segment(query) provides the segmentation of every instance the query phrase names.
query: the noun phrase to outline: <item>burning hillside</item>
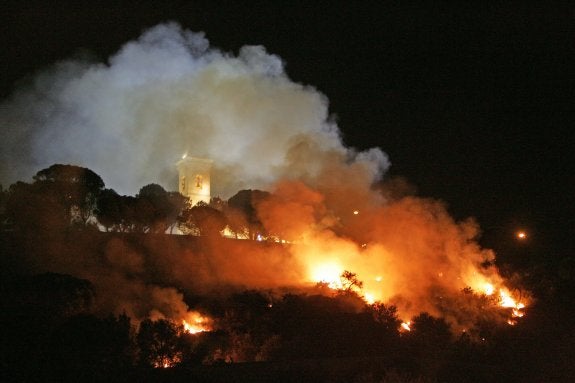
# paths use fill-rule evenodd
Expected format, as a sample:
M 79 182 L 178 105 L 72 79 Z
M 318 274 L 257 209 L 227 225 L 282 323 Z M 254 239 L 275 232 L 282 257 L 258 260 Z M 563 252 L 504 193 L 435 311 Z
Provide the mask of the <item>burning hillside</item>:
M 478 226 L 473 220 L 457 223 L 449 215 L 443 204 L 436 201 L 409 196 L 393 200 L 382 201 L 379 205 L 365 206 L 365 199 L 351 195 L 352 191 L 339 193 L 332 184 L 327 190 L 333 195 L 330 199 L 300 182 L 289 182 L 278 185 L 270 199 L 259 204 L 258 212 L 267 229 L 298 243 L 289 250 L 303 268 L 302 281 L 326 282 L 333 289 L 342 289 L 341 276 L 346 271 L 352 271 L 361 282 L 361 288 L 357 288 L 357 292 L 365 297 L 368 303 L 379 301 L 396 305 L 402 317 L 408 318 L 423 311 L 442 316 L 446 314 L 444 307 L 451 298 L 467 287 L 479 294 L 500 296 L 498 304 L 516 310 L 513 315 L 519 317 L 526 301 L 518 302 L 519 297 L 513 298 L 509 290 L 493 265 L 494 255 L 492 251 L 483 249 L 477 244 Z M 350 197 L 358 209 L 341 212 L 341 205 L 346 206 Z M 466 318 L 453 316 L 454 323 L 465 327 Z M 341 204 L 335 196 L 345 196 Z M 378 192 L 368 190 L 365 194 Z
M 203 34 L 190 33 L 173 24 L 164 24 L 145 32 L 139 40 L 127 44 L 105 64 L 65 61 L 38 77 L 30 89 L 22 90 L 1 106 L 0 122 L 9 132 L 1 143 L 1 179 L 13 182 L 16 177 L 56 162 L 72 163 L 96 169 L 116 189 L 126 193 L 152 181 L 174 186 L 173 166 L 181 152 L 214 159 L 212 194 L 228 199 L 239 189 L 256 188 L 270 191 L 248 202 L 252 216 L 226 208 L 221 199 L 217 221 L 243 230 L 255 223 L 265 236 L 287 245 L 221 239 L 218 235 L 202 235 L 191 247 L 184 237 L 168 239 L 150 232 L 164 233 L 169 225 L 130 223 L 114 202 L 123 200 L 132 218 L 155 207 L 148 199 L 166 192 L 158 185 L 142 189 L 136 197 L 121 197 L 97 183 L 91 214 L 83 224 L 95 226 L 105 194 L 116 215 L 107 217 L 111 223 L 97 222 L 111 231 L 139 231 L 147 234 L 134 237 L 108 234 L 88 250 L 81 242 L 68 244 L 66 236 L 37 235 L 47 242 L 27 248 L 25 259 L 17 259 L 18 266 L 36 273 L 48 271 L 72 275 L 94 283 L 99 312 L 123 313 L 138 321 L 167 319 L 180 323 L 189 334 L 218 328 L 218 321 L 204 313 L 189 310 L 242 290 L 267 291 L 270 307 L 288 293 L 319 292 L 328 296 L 344 292 L 354 296 L 356 307 L 376 304 L 396 307 L 398 316 L 405 321 L 423 312 L 446 319 L 457 330 L 468 329 L 494 305 L 508 310 L 495 319 L 515 323 L 528 301 L 505 283 L 494 265 L 495 253 L 478 245 L 479 227 L 472 219 L 457 223 L 441 201 L 390 192 L 385 173 L 390 164 L 385 153 L 377 147 L 362 152 L 345 146 L 329 110 L 326 97 L 310 86 L 293 83 L 285 73 L 282 61 L 261 47 L 243 47 L 236 57 L 211 48 Z M 16 216 L 29 207 L 60 203 L 52 186 L 61 184 L 39 171 L 32 186 L 20 183 L 11 189 L 8 203 Z M 15 156 L 23 148 L 30 148 L 30 157 Z M 55 215 L 43 214 L 45 230 Z M 183 220 L 181 210 L 165 215 Z M 80 207 L 64 205 L 60 215 Z M 79 177 L 65 182 L 77 185 Z M 114 219 L 125 219 L 121 224 L 113 224 Z M 67 204 L 74 194 L 67 193 Z

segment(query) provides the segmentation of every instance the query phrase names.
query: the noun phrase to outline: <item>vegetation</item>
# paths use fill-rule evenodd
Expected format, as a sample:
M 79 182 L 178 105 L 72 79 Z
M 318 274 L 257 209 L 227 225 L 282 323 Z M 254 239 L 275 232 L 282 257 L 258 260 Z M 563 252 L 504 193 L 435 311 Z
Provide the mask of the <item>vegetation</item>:
M 103 258 L 103 249 L 123 240 L 120 253 L 127 278 L 133 278 L 139 271 L 137 261 L 127 260 L 129 251 L 142 236 L 172 232 L 177 228 L 183 232 L 209 238 L 218 237 L 226 226 L 237 235 L 245 234 L 252 239 L 264 233 L 253 206 L 268 196 L 260 191 L 241 191 L 227 202 L 216 200 L 211 204 L 187 205 L 186 199 L 155 184 L 143 186 L 136 196 L 121 196 L 105 186 L 99 176 L 87 169 L 68 165 L 54 165 L 37 173 L 32 184 L 18 182 L 6 190 L 1 189 L 0 282 L 0 381 L 217 381 L 450 382 L 568 381 L 573 372 L 574 332 L 568 319 L 573 296 L 573 262 L 564 261 L 559 269 L 546 269 L 544 265 L 535 265 L 516 282 L 529 288 L 539 299 L 515 327 L 492 319 L 502 311 L 488 310 L 464 331 L 455 331 L 444 318 L 456 316 L 446 303 L 442 318 L 423 312 L 411 318 L 410 331 L 402 331 L 396 307 L 379 302 L 368 304 L 360 297 L 362 282 L 352 270 L 341 274 L 341 288 L 335 292 L 320 285 L 305 290 L 286 292 L 251 290 L 235 287 L 219 294 L 186 290 L 186 302 L 213 318 L 212 331 L 191 334 L 179 323 L 163 317 L 142 319 L 103 310 L 90 277 L 50 272 L 37 272 L 27 260 L 34 254 L 59 252 L 66 255 L 66 262 L 91 260 L 102 263 L 114 261 Z M 466 289 L 454 301 L 463 311 L 491 305 L 489 298 Z M 141 247 L 145 262 L 151 262 L 151 251 L 166 251 L 171 238 L 154 247 Z M 160 272 L 144 281 L 162 284 L 169 279 Z M 184 248 L 202 246 L 199 240 L 186 242 Z M 133 235 L 134 241 L 122 239 Z

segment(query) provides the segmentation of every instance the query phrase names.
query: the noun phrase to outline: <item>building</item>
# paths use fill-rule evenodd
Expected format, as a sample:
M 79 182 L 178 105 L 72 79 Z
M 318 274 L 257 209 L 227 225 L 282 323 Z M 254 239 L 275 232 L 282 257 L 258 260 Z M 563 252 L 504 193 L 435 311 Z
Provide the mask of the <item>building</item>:
M 211 197 L 210 185 L 211 179 L 211 171 L 213 160 L 191 157 L 184 155 L 180 161 L 176 164 L 179 175 L 179 192 L 190 199 L 192 206 L 201 201 L 209 204 Z

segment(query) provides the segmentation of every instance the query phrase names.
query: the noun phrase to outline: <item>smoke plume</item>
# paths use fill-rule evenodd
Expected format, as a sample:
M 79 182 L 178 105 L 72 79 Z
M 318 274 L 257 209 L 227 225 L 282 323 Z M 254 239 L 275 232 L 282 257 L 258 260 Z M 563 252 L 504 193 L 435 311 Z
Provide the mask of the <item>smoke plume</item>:
M 294 83 L 286 76 L 281 58 L 266 52 L 263 46 L 243 46 L 236 56 L 211 48 L 203 33 L 189 32 L 173 22 L 157 26 L 145 32 L 138 40 L 127 43 L 104 64 L 70 60 L 59 63 L 35 77 L 30 86 L 18 92 L 0 106 L 0 123 L 4 129 L 0 147 L 0 182 L 6 186 L 54 163 L 70 163 L 91 168 L 119 193 L 135 194 L 141 186 L 153 182 L 162 184 L 169 191 L 176 186 L 175 164 L 184 153 L 215 160 L 213 194 L 226 199 L 241 188 L 266 188 L 280 177 L 315 176 L 318 157 L 361 162 L 375 174 L 381 175 L 388 165 L 386 157 L 378 148 L 366 153 L 355 153 L 342 146 L 337 127 L 328 117 L 327 98 L 312 87 Z
M 482 269 L 479 264 L 493 260 L 493 253 L 476 245 L 479 229 L 473 221 L 454 222 L 441 202 L 409 196 L 394 197 L 394 190 L 388 193 L 373 189 L 390 165 L 387 157 L 378 147 L 360 153 L 343 145 L 337 125 L 329 118 L 327 98 L 312 87 L 295 83 L 286 76 L 281 59 L 259 46 L 244 46 L 236 56 L 211 47 L 202 33 L 191 33 L 172 23 L 155 26 L 124 46 L 104 64 L 69 60 L 58 64 L 35 77 L 34 81 L 0 106 L 0 123 L 4 129 L 0 147 L 0 180 L 7 185 L 54 163 L 68 163 L 91 168 L 112 188 L 121 193 L 134 194 L 147 183 L 161 183 L 168 191 L 177 188 L 175 164 L 184 153 L 214 160 L 212 194 L 226 199 L 241 189 L 266 189 L 273 194 L 256 206 L 259 218 L 268 231 L 293 244 L 288 247 L 262 245 L 249 241 L 209 241 L 195 250 L 162 240 L 156 246 L 150 238 L 145 246 L 110 240 L 103 248 L 104 259 L 97 262 L 47 259 L 45 267 L 94 280 L 107 307 L 122 309 L 137 318 L 159 312 L 168 317 L 181 317 L 187 308 L 175 286 L 197 293 L 209 293 L 228 285 L 252 288 L 276 288 L 337 278 L 345 269 L 354 273 L 365 283 L 361 294 L 396 304 L 405 319 L 424 310 L 436 315 L 442 298 L 469 286 L 479 290 L 488 283 L 498 287 L 502 282 L 495 269 Z M 158 255 L 146 258 L 139 247 L 148 246 L 145 253 Z

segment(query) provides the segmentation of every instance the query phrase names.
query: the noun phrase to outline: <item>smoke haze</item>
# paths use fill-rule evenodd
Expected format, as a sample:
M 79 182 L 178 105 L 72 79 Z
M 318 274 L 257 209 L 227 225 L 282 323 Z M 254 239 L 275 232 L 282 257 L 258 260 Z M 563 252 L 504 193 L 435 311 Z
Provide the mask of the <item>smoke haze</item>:
M 356 273 L 364 283 L 364 291 L 377 299 L 397 304 L 404 319 L 423 311 L 438 314 L 437 301 L 444 294 L 455 294 L 468 285 L 478 290 L 487 282 L 500 286 L 502 281 L 495 269 L 482 269 L 480 263 L 493 260 L 493 253 L 476 245 L 479 229 L 473 221 L 454 222 L 441 202 L 407 196 L 392 197 L 394 189 L 387 193 L 374 190 L 373 185 L 381 179 L 390 164 L 387 157 L 378 147 L 360 153 L 343 145 L 337 125 L 329 118 L 327 98 L 314 88 L 291 82 L 284 71 L 282 60 L 259 46 L 244 46 L 236 56 L 211 48 L 203 34 L 185 31 L 176 24 L 163 24 L 146 31 L 138 40 L 126 44 L 105 64 L 64 61 L 36 77 L 29 88 L 21 90 L 0 106 L 0 122 L 4 128 L 1 144 L 1 181 L 7 185 L 54 163 L 68 163 L 90 168 L 102 177 L 108 186 L 121 193 L 135 194 L 139 188 L 154 181 L 172 191 L 176 186 L 175 164 L 183 154 L 214 159 L 212 194 L 228 198 L 240 189 L 267 189 L 273 195 L 256 206 L 260 220 L 269 231 L 297 244 L 287 247 L 264 248 L 250 240 L 239 246 L 237 241 L 206 244 L 203 250 L 192 251 L 187 247 L 167 249 L 164 241 L 151 253 L 159 255 L 145 260 L 140 250 L 120 241 L 109 241 L 104 251 L 106 260 L 90 268 L 90 261 L 45 260 L 47 269 L 69 273 L 93 280 L 108 308 L 121 308 L 138 319 L 155 311 L 169 317 L 181 317 L 187 308 L 178 290 L 165 285 L 166 280 L 189 291 L 210 293 L 223 284 L 253 288 L 275 288 L 317 282 L 316 270 L 328 264 L 338 277 L 344 269 Z M 161 285 L 148 282 L 155 278 L 163 281 Z
M 151 182 L 160 183 L 169 191 L 177 187 L 175 164 L 184 153 L 215 160 L 213 195 L 227 198 L 242 188 L 265 188 L 281 177 L 316 176 L 314 160 L 337 156 L 339 161 L 360 161 L 378 176 L 388 167 L 387 157 L 378 149 L 358 154 L 342 147 L 337 126 L 329 120 L 327 98 L 312 87 L 294 83 L 287 77 L 280 58 L 266 52 L 262 46 L 243 46 L 236 56 L 211 48 L 203 33 L 192 33 L 172 23 L 159 25 L 145 32 L 138 40 L 127 43 L 104 64 L 70 60 L 59 63 L 35 77 L 28 87 L 19 91 L 0 106 L 0 122 L 4 130 L 0 147 L 1 159 L 0 182 L 5 185 L 31 177 L 36 171 L 56 163 L 70 163 L 90 168 L 102 177 L 108 186 L 123 194 L 134 194 L 143 186 Z

